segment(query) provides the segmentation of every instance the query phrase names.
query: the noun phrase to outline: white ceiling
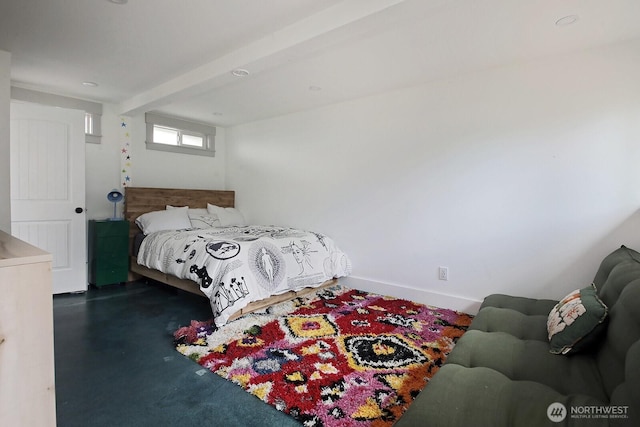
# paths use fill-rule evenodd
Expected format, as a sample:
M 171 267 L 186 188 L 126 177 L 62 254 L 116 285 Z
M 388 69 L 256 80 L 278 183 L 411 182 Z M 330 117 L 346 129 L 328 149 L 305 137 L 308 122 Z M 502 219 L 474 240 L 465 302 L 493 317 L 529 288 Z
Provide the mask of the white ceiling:
M 483 69 L 640 38 L 640 0 L 143 0 L 130 0 L 122 6 L 105 0 L 1 0 L 0 5 L 0 49 L 12 53 L 11 80 L 16 86 L 117 105 L 119 114 L 136 114 L 147 111 L 158 111 L 222 126 L 239 124 Z M 574 25 L 558 26 L 555 21 L 567 15 L 579 15 Z M 239 67 L 250 71 L 250 76 L 239 78 L 230 73 Z M 97 87 L 82 86 L 83 81 L 97 82 Z

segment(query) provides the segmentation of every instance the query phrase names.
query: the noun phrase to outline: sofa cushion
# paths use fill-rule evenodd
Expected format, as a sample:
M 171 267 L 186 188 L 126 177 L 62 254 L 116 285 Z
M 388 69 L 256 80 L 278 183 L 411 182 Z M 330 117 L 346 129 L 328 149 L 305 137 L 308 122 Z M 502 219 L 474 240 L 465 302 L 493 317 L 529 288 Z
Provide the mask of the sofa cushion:
M 610 319 L 606 335 L 595 357 L 604 382 L 605 388 L 609 394 L 613 394 L 614 390 L 625 381 L 630 382 L 629 371 L 624 368 L 634 362 L 636 369 L 640 369 L 640 361 L 630 360 L 629 349 L 640 341 L 640 279 L 636 279 L 625 286 L 618 300 L 610 309 Z M 630 266 L 626 265 L 613 270 L 611 278 L 615 281 L 617 276 L 616 271 L 625 275 Z M 640 277 L 640 272 L 637 277 Z
M 540 383 L 528 381 L 513 381 L 498 371 L 483 367 L 465 367 L 460 365 L 447 363 L 441 368 L 394 426 L 399 427 L 431 426 L 444 427 L 477 426 L 508 427 L 533 427 L 559 425 L 570 425 L 578 427 L 609 426 L 608 419 L 572 420 L 567 418 L 563 424 L 552 423 L 547 415 L 547 408 L 553 403 L 563 403 L 567 409 L 573 406 L 600 406 L 606 404 L 601 400 L 579 393 L 566 395 Z M 557 359 L 568 359 L 558 357 L 545 352 L 547 356 Z
M 509 308 L 486 306 L 478 312 L 468 330 L 477 330 L 485 332 L 504 332 L 521 339 L 536 340 L 548 342 L 548 336 L 546 328 L 548 314 L 532 315 L 528 315 L 516 310 Z
M 625 374 L 625 365 L 632 363 L 627 353 L 633 344 L 640 340 L 640 278 L 640 253 L 627 247 L 622 246 L 603 259 L 594 279 L 600 299 L 609 307 L 609 321 L 607 332 L 595 355 L 605 388 L 610 397 L 614 395 L 618 387 L 628 387 L 629 379 L 628 370 Z M 640 368 L 640 362 L 635 365 Z
M 640 420 L 640 340 L 634 343 L 627 352 L 625 364 L 625 380 L 615 388 L 611 396 L 610 404 L 629 407 L 629 421 L 636 421 L 634 425 L 638 425 L 637 420 Z
M 598 340 L 605 331 L 604 326 L 608 311 L 607 306 L 598 298 L 595 286 L 593 284 L 584 288 L 573 291 L 557 303 L 549 314 L 547 324 L 548 337 L 550 342 L 550 352 L 556 354 L 571 354 L 585 349 Z
M 594 283 L 598 289 L 598 295 L 603 302 L 611 309 L 628 283 L 633 281 L 639 277 L 640 265 L 640 253 L 623 246 L 605 258 L 594 280 Z M 614 265 L 610 265 L 612 259 L 618 262 Z M 602 269 L 608 273 L 605 275 L 601 274 Z M 600 282 L 595 280 L 599 278 Z
M 476 330 L 468 330 L 459 340 L 447 359 L 446 364 L 457 364 L 468 368 L 485 367 L 499 372 L 506 377 L 515 381 L 533 381 L 544 385 L 564 395 L 575 394 L 586 394 L 603 401 L 608 401 L 608 397 L 604 389 L 596 361 L 591 354 L 577 354 L 571 357 L 559 357 L 549 352 L 549 342 L 537 340 L 524 340 L 503 332 L 484 332 Z
M 597 271 L 593 282 L 599 291 L 598 296 L 610 307 L 612 302 L 608 300 L 610 296 L 603 295 L 604 285 L 605 282 L 608 278 L 613 268 L 615 268 L 620 263 L 636 261 L 636 262 L 640 262 L 640 254 L 632 249 L 631 249 L 623 245 L 605 257 L 601 263 Z M 614 300 L 617 299 L 617 295 L 610 295 Z
M 493 294 L 486 297 L 481 305 L 481 309 L 485 307 L 491 307 L 506 308 L 517 311 L 523 314 L 530 315 L 540 315 L 547 316 L 552 308 L 557 304 L 558 300 L 544 299 L 536 299 L 516 296 L 512 296 L 501 294 Z

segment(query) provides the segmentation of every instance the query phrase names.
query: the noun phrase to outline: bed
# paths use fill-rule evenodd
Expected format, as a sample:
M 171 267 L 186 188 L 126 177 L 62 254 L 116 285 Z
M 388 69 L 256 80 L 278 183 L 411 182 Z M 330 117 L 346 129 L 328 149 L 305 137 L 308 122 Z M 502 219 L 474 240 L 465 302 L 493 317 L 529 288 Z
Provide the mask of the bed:
M 348 258 L 329 237 L 319 233 L 285 227 L 244 224 L 235 208 L 235 195 L 233 191 L 216 190 L 127 187 L 125 191 L 124 215 L 130 226 L 130 271 L 132 280 L 141 276 L 209 298 L 216 325 L 220 326 L 242 315 L 309 292 L 319 287 L 334 284 L 338 277 L 349 275 L 351 266 Z M 172 226 L 156 226 L 168 217 Z M 186 216 L 192 221 L 183 222 Z

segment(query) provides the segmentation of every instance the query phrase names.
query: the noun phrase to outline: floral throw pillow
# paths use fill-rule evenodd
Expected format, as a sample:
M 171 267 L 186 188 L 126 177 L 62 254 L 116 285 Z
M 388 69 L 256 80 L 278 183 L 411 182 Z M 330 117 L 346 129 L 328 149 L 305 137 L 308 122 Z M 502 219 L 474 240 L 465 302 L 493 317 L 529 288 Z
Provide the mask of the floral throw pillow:
M 585 349 L 598 340 L 606 328 L 605 322 L 608 312 L 607 306 L 598 298 L 595 284 L 574 291 L 559 301 L 549 314 L 547 322 L 547 327 L 551 353 L 568 355 Z

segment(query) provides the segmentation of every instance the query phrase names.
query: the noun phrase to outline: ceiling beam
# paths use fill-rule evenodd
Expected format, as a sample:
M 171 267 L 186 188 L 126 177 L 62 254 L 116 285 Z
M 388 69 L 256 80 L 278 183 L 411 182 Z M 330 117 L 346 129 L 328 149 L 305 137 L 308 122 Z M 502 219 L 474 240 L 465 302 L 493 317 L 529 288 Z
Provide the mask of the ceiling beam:
M 405 1 L 406 0 L 347 0 L 306 18 L 236 50 L 176 77 L 148 90 L 135 95 L 121 103 L 119 107 L 120 114 L 134 115 L 153 110 L 168 104 L 173 100 L 181 100 L 226 85 L 236 82 L 238 78 L 232 75 L 231 71 L 238 68 L 246 68 L 255 73 L 282 63 L 287 57 L 297 54 L 313 41 L 323 37 L 328 37 L 337 30 L 362 20 Z

